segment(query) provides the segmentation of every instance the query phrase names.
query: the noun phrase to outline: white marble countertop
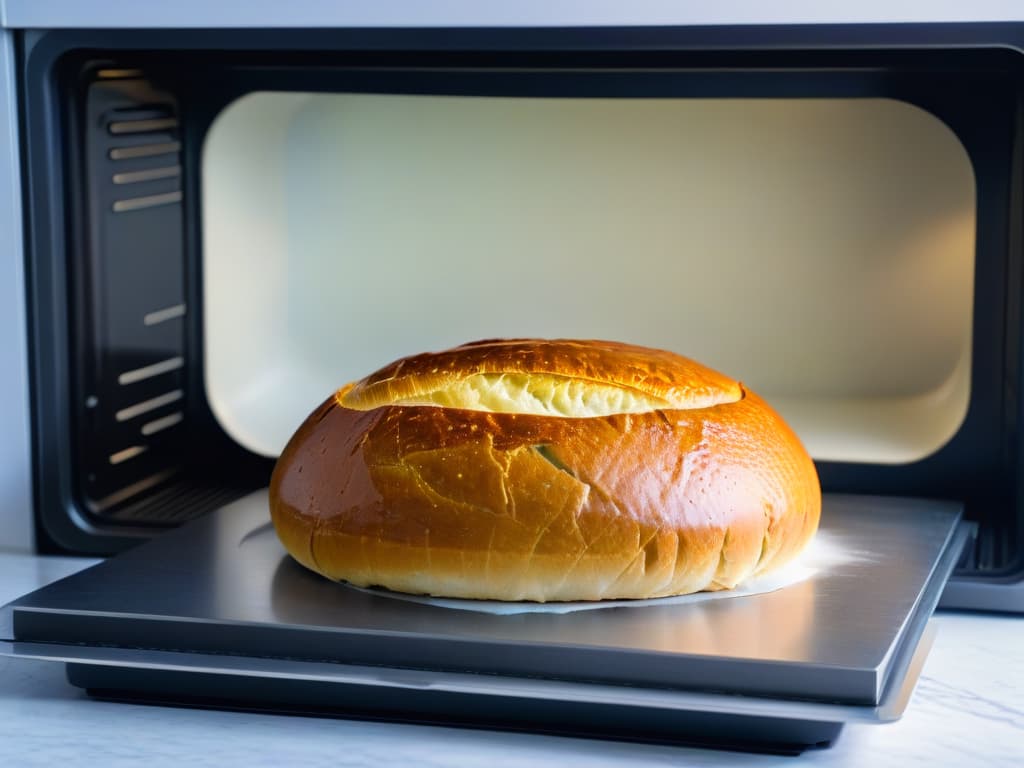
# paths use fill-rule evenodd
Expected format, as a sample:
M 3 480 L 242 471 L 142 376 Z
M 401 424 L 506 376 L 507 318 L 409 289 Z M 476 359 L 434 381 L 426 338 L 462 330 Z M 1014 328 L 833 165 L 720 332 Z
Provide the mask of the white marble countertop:
M 933 619 L 939 631 L 917 689 L 902 720 L 887 725 L 848 725 L 833 748 L 808 752 L 797 758 L 462 729 L 95 702 L 66 682 L 61 665 L 0 657 L 0 766 L 102 765 L 281 766 L 344 768 L 348 766 L 538 766 L 710 766 L 731 765 L 776 766 L 803 764 L 817 766 L 1024 766 L 1024 617 L 941 613 Z M 0 553 L 0 604 L 86 566 L 94 561 Z

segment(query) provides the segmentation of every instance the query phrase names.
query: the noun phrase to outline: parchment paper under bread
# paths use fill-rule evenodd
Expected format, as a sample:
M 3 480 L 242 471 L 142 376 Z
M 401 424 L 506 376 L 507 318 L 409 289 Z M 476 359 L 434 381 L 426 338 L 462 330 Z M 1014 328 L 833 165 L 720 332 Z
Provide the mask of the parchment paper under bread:
M 542 613 L 563 614 L 578 611 L 688 604 L 707 601 L 747 597 L 770 593 L 795 585 L 842 563 L 854 561 L 869 561 L 873 559 L 871 553 L 856 551 L 844 544 L 839 536 L 819 531 L 803 553 L 796 560 L 779 570 L 748 581 L 733 589 L 714 592 L 701 592 L 687 595 L 639 600 L 617 600 L 545 603 L 493 601 L 445 598 L 404 594 L 378 588 L 366 589 L 349 585 L 343 586 L 378 596 L 454 610 L 473 611 L 498 615 L 508 615 L 528 613 Z

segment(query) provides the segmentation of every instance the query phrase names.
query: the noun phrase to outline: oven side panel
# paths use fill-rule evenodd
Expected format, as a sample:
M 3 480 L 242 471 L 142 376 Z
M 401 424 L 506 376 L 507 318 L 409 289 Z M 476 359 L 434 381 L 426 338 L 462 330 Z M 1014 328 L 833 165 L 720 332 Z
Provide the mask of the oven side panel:
M 30 550 L 33 546 L 32 523 L 29 396 L 28 387 L 24 261 L 18 130 L 18 110 L 14 46 L 14 35 L 10 30 L 0 29 L 0 372 L 0 509 L 0 549 Z

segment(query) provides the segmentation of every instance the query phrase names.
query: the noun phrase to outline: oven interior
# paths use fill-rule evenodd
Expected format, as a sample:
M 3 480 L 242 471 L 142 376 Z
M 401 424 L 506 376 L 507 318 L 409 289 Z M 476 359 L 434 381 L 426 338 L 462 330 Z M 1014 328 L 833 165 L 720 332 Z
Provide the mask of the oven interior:
M 1021 254 L 1021 70 L 1017 55 L 1001 50 L 674 51 L 276 50 L 185 45 L 170 34 L 141 47 L 129 34 L 46 35 L 24 51 L 28 177 L 38 539 L 43 550 L 110 553 L 265 485 L 275 456 L 303 417 L 336 388 L 401 355 L 492 336 L 603 337 L 673 349 L 738 378 L 768 399 L 792 424 L 815 458 L 825 491 L 959 500 L 980 530 L 960 565 L 960 579 L 1010 579 L 1022 568 L 1019 419 Z

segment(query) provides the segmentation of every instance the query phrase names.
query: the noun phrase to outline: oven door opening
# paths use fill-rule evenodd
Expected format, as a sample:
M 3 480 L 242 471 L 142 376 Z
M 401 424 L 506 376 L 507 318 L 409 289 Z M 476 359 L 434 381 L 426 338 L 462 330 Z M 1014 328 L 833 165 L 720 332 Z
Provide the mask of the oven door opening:
M 606 338 L 671 349 L 737 378 L 780 410 L 815 458 L 824 491 L 961 502 L 980 531 L 961 573 L 988 579 L 1015 573 L 1020 539 L 1017 428 L 1021 293 L 1019 204 L 1024 174 L 1016 58 L 1005 52 L 835 52 L 528 54 L 257 51 L 113 50 L 83 46 L 49 62 L 67 89 L 63 107 L 30 90 L 27 136 L 57 113 L 68 142 L 66 215 L 75 234 L 64 247 L 37 226 L 34 248 L 50 255 L 34 296 L 39 348 L 65 349 L 69 362 L 37 360 L 38 456 L 64 455 L 67 462 L 39 463 L 40 526 L 61 548 L 110 552 L 266 485 L 274 460 L 301 420 L 335 389 L 401 356 L 482 338 L 519 336 Z M 34 151 L 30 179 L 42 185 L 55 155 Z M 57 419 L 61 408 L 71 409 L 71 443 Z M 68 317 L 50 299 L 66 290 Z
M 246 449 L 273 458 L 305 416 L 335 389 L 399 357 L 482 338 L 539 336 L 613 339 L 669 349 L 721 370 L 766 397 L 794 427 L 816 460 L 868 464 L 908 464 L 937 452 L 959 431 L 970 402 L 976 194 L 972 166 L 963 145 L 943 122 L 918 107 L 892 99 L 681 99 L 515 98 L 333 93 L 255 92 L 228 105 L 210 129 L 201 153 L 206 397 L 224 429 Z

